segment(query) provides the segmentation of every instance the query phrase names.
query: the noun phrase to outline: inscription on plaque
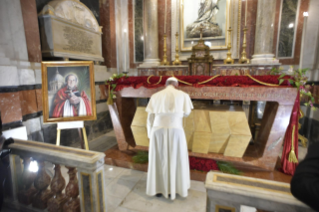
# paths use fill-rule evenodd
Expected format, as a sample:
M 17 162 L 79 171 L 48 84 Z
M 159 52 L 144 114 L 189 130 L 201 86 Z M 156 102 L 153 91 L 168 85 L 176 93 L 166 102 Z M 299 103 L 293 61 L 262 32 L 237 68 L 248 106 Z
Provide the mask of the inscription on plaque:
M 189 92 L 187 93 L 191 96 L 189 97 L 207 97 L 214 98 L 212 97 L 221 98 L 225 97 L 228 98 L 256 98 L 254 97 L 260 98 L 279 99 L 287 99 L 287 96 L 280 94 L 271 94 L 249 93 L 228 93 L 210 92 Z
M 93 41 L 91 36 L 84 32 L 76 29 L 71 28 L 66 26 L 63 30 L 64 32 L 64 38 L 68 41 L 68 45 L 66 45 L 63 49 L 68 51 L 72 51 L 81 52 L 89 54 L 93 54 L 92 51 L 92 47 Z

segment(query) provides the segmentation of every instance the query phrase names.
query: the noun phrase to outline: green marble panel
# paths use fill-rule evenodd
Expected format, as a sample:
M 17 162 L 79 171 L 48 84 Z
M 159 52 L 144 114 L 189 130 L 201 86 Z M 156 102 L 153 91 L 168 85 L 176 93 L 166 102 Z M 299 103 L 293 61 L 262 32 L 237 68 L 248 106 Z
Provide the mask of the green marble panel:
M 144 58 L 144 49 L 143 30 L 143 0 L 135 0 L 134 11 L 134 26 L 135 42 L 134 40 L 135 48 L 135 62 L 143 62 Z
M 294 45 L 295 40 L 294 39 L 297 27 L 296 24 L 297 13 L 298 7 L 298 1 L 300 0 L 283 0 L 282 4 L 281 19 L 279 32 L 278 49 L 278 57 L 293 57 Z

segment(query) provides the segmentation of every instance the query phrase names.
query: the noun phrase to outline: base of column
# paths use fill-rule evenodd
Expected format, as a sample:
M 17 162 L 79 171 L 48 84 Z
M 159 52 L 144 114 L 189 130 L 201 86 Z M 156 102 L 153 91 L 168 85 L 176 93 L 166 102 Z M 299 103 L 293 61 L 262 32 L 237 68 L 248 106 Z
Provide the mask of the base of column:
M 279 63 L 279 59 L 278 61 L 275 57 L 274 59 L 274 54 L 257 54 L 253 55 L 251 60 L 251 64 L 264 64 L 275 63 Z
M 145 59 L 144 62 L 138 67 L 150 67 L 159 66 L 160 64 L 160 60 L 158 59 Z

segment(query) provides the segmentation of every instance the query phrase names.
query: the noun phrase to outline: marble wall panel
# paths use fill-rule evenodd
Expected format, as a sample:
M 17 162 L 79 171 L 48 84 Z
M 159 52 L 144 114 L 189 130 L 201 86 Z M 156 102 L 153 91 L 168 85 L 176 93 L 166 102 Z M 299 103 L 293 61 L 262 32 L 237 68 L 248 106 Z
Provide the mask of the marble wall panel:
M 294 56 L 293 58 L 285 59 L 281 59 L 278 61 L 284 65 L 298 65 L 300 60 L 300 55 L 302 36 L 303 24 L 304 20 L 303 13 L 304 12 L 309 10 L 309 5 L 310 1 L 308 0 L 300 0 L 300 6 L 299 10 L 297 23 L 296 30 L 295 47 L 294 52 Z M 274 38 L 276 38 L 278 35 L 279 29 L 278 31 L 279 23 L 280 22 L 276 21 L 275 22 L 274 28 L 275 26 Z M 280 14 L 277 10 L 280 10 L 277 5 L 276 10 L 276 16 L 275 19 L 278 20 L 279 20 L 279 14 Z M 278 40 L 277 39 L 274 39 L 273 49 L 277 47 Z M 277 0 L 277 4 L 278 5 L 278 1 L 280 0 Z
M 19 79 L 18 71 L 17 67 L 13 66 L 0 66 L 0 85 L 3 86 L 18 86 L 20 84 Z
M 109 68 L 116 68 L 117 66 L 116 42 L 115 25 L 115 0 L 101 0 L 100 3 L 100 26 L 102 26 L 102 55 L 104 59 L 104 64 Z
M 279 37 L 277 47 L 277 57 L 281 58 L 284 57 L 293 57 L 294 39 L 295 33 L 298 8 L 298 5 L 299 1 L 297 0 L 290 0 L 292 1 L 283 0 L 282 3 L 281 13 L 281 17 L 279 33 Z
M 98 98 L 97 96 L 97 100 L 106 100 L 107 99 L 108 91 L 106 88 L 107 87 L 103 84 L 101 85 L 99 85 L 100 92 L 98 93 L 100 94 Z
M 4 42 L 6 44 L 5 53 L 6 56 L 11 59 L 18 60 L 28 61 L 28 53 L 26 44 L 26 40 L 24 26 L 22 13 L 21 9 L 20 0 L 5 0 L 1 2 L 1 8 L 5 8 L 0 15 L 0 20 L 4 20 L 4 29 L 8 32 L 5 38 L 0 42 Z
M 33 69 L 20 69 L 19 72 L 19 77 L 20 85 L 34 85 L 36 83 L 35 78 L 35 73 Z
M 37 110 L 38 112 L 43 110 L 42 94 L 42 89 L 37 89 L 35 90 L 36 94 L 37 108 Z
M 38 110 L 37 99 L 35 90 L 24 90 L 19 92 L 20 97 L 20 101 L 22 113 L 23 116 L 29 114 L 35 113 L 39 111 Z
M 133 1 L 133 11 L 134 9 L 133 15 L 129 14 L 129 25 L 132 21 L 134 24 L 134 51 L 130 51 L 134 56 L 134 60 L 133 58 L 134 63 L 140 63 L 144 61 L 144 46 L 143 27 L 143 1 L 141 0 L 131 0 L 130 3 Z M 129 12 L 132 11 L 129 7 Z M 133 66 L 131 65 L 131 67 L 135 67 Z
M 108 111 L 107 103 L 105 102 L 100 102 L 102 103 L 98 103 L 97 102 L 96 107 L 97 114 L 103 112 Z
M 20 96 L 19 92 L 11 92 L 7 93 L 0 93 L 0 111 L 2 111 L 1 116 L 3 124 L 4 124 L 17 121 L 21 121 L 22 119 L 22 112 L 20 104 Z
M 25 33 L 27 48 L 29 61 L 32 62 L 41 62 L 42 58 L 40 40 L 38 21 L 36 6 L 36 1 L 34 0 L 20 0 L 23 19 Z
M 247 49 L 246 47 L 247 58 L 251 58 L 251 57 L 254 53 L 255 34 L 256 28 L 257 9 L 257 0 L 247 0 L 247 29 L 248 27 L 247 36 Z

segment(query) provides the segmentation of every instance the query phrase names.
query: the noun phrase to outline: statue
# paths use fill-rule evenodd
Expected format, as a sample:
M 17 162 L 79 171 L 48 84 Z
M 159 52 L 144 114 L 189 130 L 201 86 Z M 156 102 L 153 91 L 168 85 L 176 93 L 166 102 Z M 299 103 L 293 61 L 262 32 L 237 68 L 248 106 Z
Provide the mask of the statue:
M 186 37 L 189 38 L 196 38 L 200 37 L 200 28 L 202 24 L 204 28 L 203 33 L 203 37 L 213 37 L 220 36 L 222 35 L 222 31 L 221 29 L 215 21 L 215 16 L 218 12 L 219 9 L 218 4 L 220 0 L 202 0 L 200 4 L 200 7 L 198 11 L 198 18 L 191 24 L 187 26 L 186 31 Z

